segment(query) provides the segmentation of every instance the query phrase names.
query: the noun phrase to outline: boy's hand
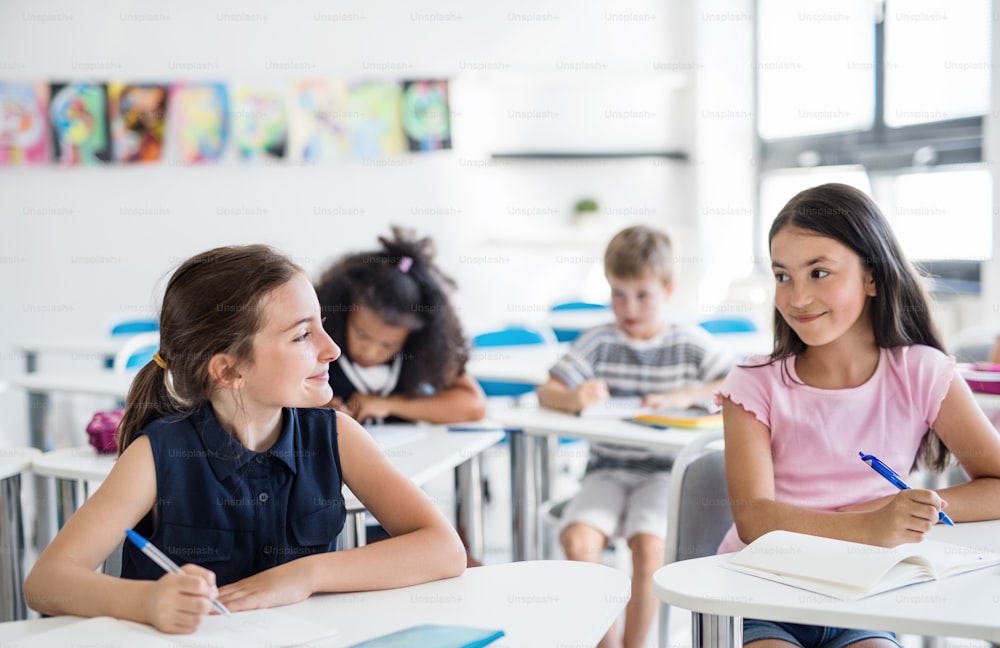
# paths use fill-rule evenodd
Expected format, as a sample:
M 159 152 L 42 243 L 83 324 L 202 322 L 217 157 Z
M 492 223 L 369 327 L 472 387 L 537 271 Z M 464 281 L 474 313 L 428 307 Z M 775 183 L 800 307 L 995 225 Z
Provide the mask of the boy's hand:
M 659 410 L 674 409 L 685 409 L 691 407 L 695 401 L 693 395 L 682 389 L 677 391 L 668 393 L 648 394 L 643 399 L 642 406 Z
M 181 567 L 185 574 L 168 573 L 153 583 L 152 593 L 148 600 L 148 615 L 149 623 L 162 632 L 173 634 L 189 634 L 197 630 L 203 616 L 213 611 L 212 600 L 218 595 L 214 572 L 196 565 L 188 564 Z
M 391 407 L 391 402 L 389 398 L 371 394 L 356 392 L 351 398 L 347 405 L 347 413 L 351 415 L 354 419 L 360 422 L 370 418 L 381 419 L 388 417 L 392 414 Z
M 576 391 L 579 409 L 584 409 L 608 400 L 611 396 L 607 385 L 603 380 L 591 379 L 580 384 Z

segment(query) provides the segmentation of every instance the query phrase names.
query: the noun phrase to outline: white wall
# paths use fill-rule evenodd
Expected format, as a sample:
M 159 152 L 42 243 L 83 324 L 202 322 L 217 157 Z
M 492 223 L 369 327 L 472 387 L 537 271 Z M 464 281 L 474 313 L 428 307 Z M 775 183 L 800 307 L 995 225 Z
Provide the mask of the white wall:
M 314 275 L 341 252 L 367 248 L 395 222 L 435 236 L 442 265 L 460 281 L 457 303 L 470 331 L 537 316 L 554 300 L 572 296 L 605 297 L 598 264 L 607 237 L 622 226 L 643 221 L 667 228 L 678 241 L 684 281 L 677 299 L 683 313 L 704 313 L 725 296 L 730 277 L 749 272 L 753 186 L 750 126 L 750 0 L 724 0 L 703 11 L 700 4 L 665 1 L 514 3 L 471 7 L 457 1 L 413 4 L 385 2 L 175 2 L 167 4 L 10 0 L 0 5 L 0 81 L 85 79 L 143 81 L 210 80 L 285 83 L 310 77 L 365 79 L 450 78 L 454 150 L 368 162 L 356 161 L 309 166 L 250 166 L 233 161 L 197 167 L 166 163 L 129 167 L 0 169 L 0 380 L 22 369 L 9 344 L 23 336 L 100 335 L 111 316 L 153 309 L 165 276 L 181 259 L 214 245 L 264 241 L 285 251 Z M 540 161 L 492 160 L 489 153 L 523 150 L 653 150 L 677 147 L 691 150 L 690 164 L 659 159 Z M 0 441 L 26 442 L 24 396 L 13 389 L 0 396 Z M 602 219 L 586 227 L 570 226 L 570 205 L 584 195 L 601 201 Z M 62 368 L 70 362 L 64 358 L 45 365 Z

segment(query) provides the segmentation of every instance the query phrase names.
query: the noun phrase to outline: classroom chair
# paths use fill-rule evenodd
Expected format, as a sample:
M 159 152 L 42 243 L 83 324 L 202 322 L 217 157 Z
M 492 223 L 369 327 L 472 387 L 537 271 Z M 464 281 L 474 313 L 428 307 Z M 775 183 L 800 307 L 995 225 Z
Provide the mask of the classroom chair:
M 557 341 L 562 342 L 572 342 L 585 330 L 596 323 L 605 316 L 608 322 L 613 321 L 613 315 L 609 306 L 585 301 L 569 301 L 553 305 L 550 309 L 550 318 Z M 565 321 L 561 321 L 561 316 L 574 313 L 585 315 L 587 324 L 583 322 L 577 326 L 569 326 Z
M 471 348 L 539 345 L 554 344 L 556 340 L 552 331 L 546 328 L 515 325 L 479 334 L 473 337 L 471 343 Z M 536 387 L 534 384 L 520 382 L 485 379 L 477 379 L 487 397 L 507 397 L 518 398 L 534 391 Z
M 750 318 L 733 316 L 735 317 L 727 317 L 709 318 L 698 321 L 698 325 L 710 333 L 715 334 L 742 333 L 749 333 L 756 332 L 758 328 L 754 321 Z
M 112 362 L 112 370 L 119 374 L 123 375 L 130 371 L 136 370 L 148 363 L 159 348 L 159 331 L 134 334 L 126 339 L 119 348 Z
M 670 495 L 664 564 L 715 554 L 720 543 L 733 522 L 725 481 L 724 452 L 721 446 L 723 431 L 714 429 L 701 432 L 678 454 L 671 472 Z M 669 605 L 660 603 L 658 619 L 659 647 L 669 647 Z

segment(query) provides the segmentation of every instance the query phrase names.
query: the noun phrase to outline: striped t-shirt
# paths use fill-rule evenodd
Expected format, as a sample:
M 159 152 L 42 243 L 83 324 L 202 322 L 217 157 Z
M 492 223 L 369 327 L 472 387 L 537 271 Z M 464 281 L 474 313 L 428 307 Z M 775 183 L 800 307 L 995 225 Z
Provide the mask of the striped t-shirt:
M 579 336 L 568 351 L 550 370 L 551 375 L 573 390 L 586 380 L 599 379 L 607 383 L 612 396 L 643 396 L 655 393 L 667 393 L 724 377 L 735 364 L 736 358 L 706 331 L 695 325 L 670 324 L 652 339 L 642 340 L 630 338 L 612 323 L 588 330 Z M 623 468 L 647 472 L 670 469 L 673 456 L 645 449 L 603 442 L 592 443 L 587 471 L 603 468 Z

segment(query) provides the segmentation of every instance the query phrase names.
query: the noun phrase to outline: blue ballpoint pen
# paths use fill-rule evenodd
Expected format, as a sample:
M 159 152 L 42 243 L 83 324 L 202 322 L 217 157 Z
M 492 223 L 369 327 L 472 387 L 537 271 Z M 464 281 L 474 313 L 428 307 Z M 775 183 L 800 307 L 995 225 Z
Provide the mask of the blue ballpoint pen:
M 125 533 L 128 539 L 141 551 L 166 572 L 186 574 L 180 567 L 161 551 L 141 535 L 131 529 L 127 529 Z M 227 616 L 231 616 L 230 612 L 218 599 L 213 599 L 212 603 L 216 610 Z
M 900 490 L 912 489 L 895 471 L 893 471 L 890 467 L 873 455 L 858 452 L 862 460 Z M 949 526 L 954 526 L 953 520 L 943 511 L 939 511 L 939 520 Z

